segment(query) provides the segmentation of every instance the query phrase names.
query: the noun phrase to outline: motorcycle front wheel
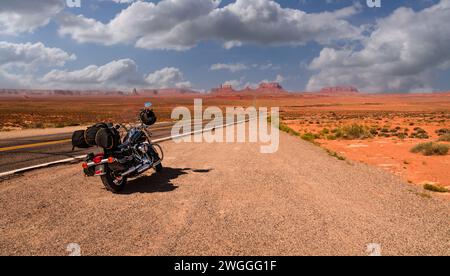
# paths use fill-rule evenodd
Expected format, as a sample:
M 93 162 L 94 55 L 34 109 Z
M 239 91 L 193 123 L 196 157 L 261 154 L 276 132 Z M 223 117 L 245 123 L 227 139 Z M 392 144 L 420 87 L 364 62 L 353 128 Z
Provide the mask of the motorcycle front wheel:
M 126 177 L 124 177 L 119 180 L 115 176 L 113 171 L 106 167 L 106 171 L 105 175 L 101 175 L 101 179 L 106 189 L 114 193 L 118 193 L 122 191 L 125 187 L 127 181 Z

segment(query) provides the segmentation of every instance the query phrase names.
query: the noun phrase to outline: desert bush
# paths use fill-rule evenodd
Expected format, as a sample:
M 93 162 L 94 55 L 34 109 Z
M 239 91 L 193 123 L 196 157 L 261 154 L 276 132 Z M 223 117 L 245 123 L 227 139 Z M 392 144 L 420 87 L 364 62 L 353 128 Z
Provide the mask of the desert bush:
M 327 149 L 325 149 L 328 154 L 333 157 L 337 158 L 338 160 L 345 161 L 346 159 L 345 157 L 341 155 L 334 151 Z
M 449 134 L 445 134 L 439 137 L 438 141 L 450 142 L 450 132 Z
M 443 187 L 438 186 L 430 184 L 424 184 L 424 186 L 423 186 L 425 190 L 433 191 L 434 192 L 445 193 L 450 192 L 450 190 Z
M 426 156 L 437 155 L 445 155 L 449 152 L 450 148 L 450 146 L 448 145 L 431 142 L 426 142 L 428 143 L 421 143 L 417 145 L 411 149 L 411 152 L 416 153 L 421 153 Z
M 317 135 L 309 132 L 304 134 L 300 137 L 304 140 L 312 142 L 313 141 L 318 138 L 319 138 L 318 135 Z
M 443 128 L 443 129 L 436 130 L 436 133 L 438 136 L 447 135 L 447 134 L 450 135 L 450 129 Z
M 371 135 L 375 136 L 379 134 L 378 130 L 376 129 L 378 128 L 371 128 L 370 131 Z
M 354 124 L 345 126 L 342 127 L 337 129 L 336 133 L 335 131 L 335 136 L 338 138 L 351 140 L 358 139 L 362 139 L 371 138 L 372 134 L 370 133 L 370 129 L 366 126 L 361 125 L 357 124 Z
M 324 128 L 321 132 L 322 135 L 326 135 L 330 133 L 330 130 L 328 128 Z
M 428 139 L 429 137 L 428 133 L 423 129 L 419 127 L 415 127 L 417 128 L 414 128 L 414 132 L 410 134 L 410 138 L 424 139 Z
M 282 131 L 295 136 L 300 136 L 300 133 L 294 130 L 288 126 L 282 123 L 279 124 L 279 129 Z

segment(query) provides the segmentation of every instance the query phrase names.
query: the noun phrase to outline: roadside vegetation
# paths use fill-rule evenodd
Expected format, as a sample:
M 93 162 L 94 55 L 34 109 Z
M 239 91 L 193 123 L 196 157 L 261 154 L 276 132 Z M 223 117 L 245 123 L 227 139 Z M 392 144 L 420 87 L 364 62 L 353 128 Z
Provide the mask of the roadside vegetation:
M 279 129 L 284 132 L 297 137 L 300 137 L 301 139 L 314 144 L 315 145 L 320 146 L 320 144 L 314 141 L 319 138 L 320 138 L 320 136 L 316 134 L 310 133 L 306 133 L 302 135 L 300 132 L 296 131 L 288 126 L 282 123 L 279 124 Z M 324 148 L 323 148 L 327 153 L 329 155 L 338 159 L 338 160 L 345 161 L 346 159 L 345 157 L 341 155 L 334 151 Z
M 450 190 L 443 187 L 437 186 L 438 185 L 428 184 L 424 184 L 424 189 L 429 191 L 441 193 L 446 193 L 450 192 Z
M 415 146 L 411 149 L 411 152 L 416 153 L 420 153 L 426 156 L 441 155 L 447 155 L 450 149 L 449 145 L 432 142 L 427 142 L 425 143 L 421 143 Z
M 445 142 L 450 142 L 450 134 L 446 134 L 441 136 L 438 138 L 438 141 Z
M 346 159 L 345 157 L 334 151 L 327 149 L 325 149 L 328 154 L 333 157 L 337 158 L 338 160 L 345 161 Z
M 450 142 L 450 129 L 443 128 L 436 131 L 436 134 L 439 136 L 438 141 L 446 142 Z
M 338 139 L 352 140 L 361 139 L 365 139 L 373 137 L 373 136 L 370 131 L 370 128 L 366 126 L 358 124 L 350 124 L 352 125 L 348 125 L 338 128 L 332 130 L 332 136 L 336 137 Z M 334 137 L 329 137 L 332 138 Z

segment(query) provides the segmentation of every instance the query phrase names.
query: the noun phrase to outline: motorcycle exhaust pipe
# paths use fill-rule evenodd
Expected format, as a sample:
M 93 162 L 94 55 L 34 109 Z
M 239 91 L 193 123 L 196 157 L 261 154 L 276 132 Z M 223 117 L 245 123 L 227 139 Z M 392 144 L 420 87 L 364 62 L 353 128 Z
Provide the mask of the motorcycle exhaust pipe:
M 142 166 L 143 167 L 139 169 L 138 172 L 139 174 L 142 173 L 147 170 L 151 168 L 152 166 L 150 164 L 146 164 Z
M 130 169 L 125 172 L 121 174 L 121 177 L 125 177 L 133 173 L 137 170 L 138 170 L 143 166 L 141 165 L 137 165 L 139 166 L 134 166 L 130 168 Z
M 160 163 L 161 165 L 162 160 L 161 159 L 159 160 L 158 161 L 153 163 L 152 166 L 153 168 L 157 168 L 155 167 L 158 166 Z
M 140 174 L 153 167 L 153 168 L 157 166 L 157 165 L 161 163 L 161 160 L 159 160 L 159 161 L 152 164 L 148 164 L 148 163 L 143 165 L 141 164 L 137 166 L 134 166 L 125 172 L 121 174 L 121 177 L 125 177 L 137 171 L 137 173 L 139 173 Z

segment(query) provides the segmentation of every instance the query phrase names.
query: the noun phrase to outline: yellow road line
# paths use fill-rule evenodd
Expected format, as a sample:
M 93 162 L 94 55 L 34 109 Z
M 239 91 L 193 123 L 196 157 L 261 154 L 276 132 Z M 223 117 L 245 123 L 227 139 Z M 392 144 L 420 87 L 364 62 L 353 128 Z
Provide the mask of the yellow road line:
M 22 145 L 8 147 L 0 148 L 0 152 L 12 151 L 14 150 L 31 148 L 49 145 L 61 144 L 64 143 L 69 142 L 72 140 L 70 139 L 66 139 L 62 140 L 53 141 L 37 143 Z M 151 129 L 153 128 L 149 128 L 150 131 L 161 130 L 165 129 L 169 129 L 173 127 L 173 125 L 169 125 L 169 126 L 157 128 Z
M 69 142 L 72 140 L 70 139 L 66 139 L 62 140 L 53 141 L 37 143 L 22 145 L 8 147 L 0 148 L 0 152 L 12 151 L 13 150 L 24 149 L 42 146 L 49 145 L 61 144 L 64 143 Z

